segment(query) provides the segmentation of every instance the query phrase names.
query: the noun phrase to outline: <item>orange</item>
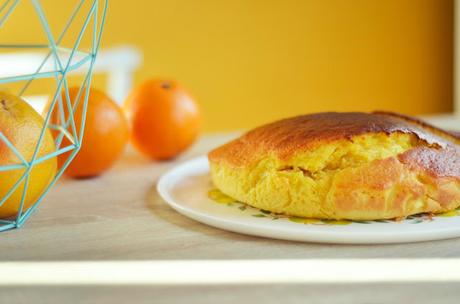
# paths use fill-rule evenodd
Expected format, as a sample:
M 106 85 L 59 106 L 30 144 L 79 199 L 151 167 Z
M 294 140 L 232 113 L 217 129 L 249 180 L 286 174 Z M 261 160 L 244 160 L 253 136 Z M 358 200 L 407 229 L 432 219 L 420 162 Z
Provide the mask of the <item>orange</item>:
M 127 142 L 129 134 L 128 125 L 122 110 L 114 101 L 101 91 L 91 88 L 88 99 L 85 128 L 81 147 L 79 152 L 67 168 L 64 174 L 71 177 L 82 178 L 97 176 L 110 168 L 121 155 Z M 74 115 L 76 129 L 78 134 L 82 120 L 84 95 L 84 88 Z M 79 87 L 69 88 L 69 95 L 72 106 L 74 106 L 78 96 Z M 60 168 L 70 156 L 71 151 L 58 156 L 58 162 Z M 53 111 L 52 116 L 52 120 L 54 124 L 60 124 L 60 116 L 56 106 Z M 71 145 L 71 141 L 65 135 L 61 147 Z M 68 111 L 64 110 L 66 121 L 68 118 Z M 71 135 L 72 130 L 70 126 L 66 128 Z M 63 91 L 62 96 L 65 101 L 65 94 Z
M 200 111 L 197 104 L 187 91 L 179 84 L 174 80 L 152 79 L 143 83 L 132 92 L 125 102 L 125 106 L 131 125 L 131 137 L 133 145 L 141 152 L 153 159 L 162 160 L 173 158 L 183 151 L 193 143 L 199 134 L 202 120 Z
M 4 92 L 0 92 L 0 131 L 24 158 L 27 162 L 31 162 L 41 132 L 44 127 L 44 122 L 42 117 L 26 102 L 20 98 Z M 55 176 L 57 167 L 56 157 L 52 157 L 34 165 L 29 173 L 29 179 L 24 201 L 23 211 L 27 210 L 39 197 L 50 183 Z M 0 218 L 4 219 L 10 217 L 17 215 L 22 197 L 25 179 L 19 186 L 0 207 Z M 24 173 L 25 168 L 10 170 L 0 172 L 0 201 L 9 192 Z M 5 166 L 21 164 L 20 158 L 15 154 L 11 150 L 4 141 L 0 138 L 0 168 Z M 37 159 L 55 152 L 55 145 L 50 131 L 46 129 L 37 155 Z

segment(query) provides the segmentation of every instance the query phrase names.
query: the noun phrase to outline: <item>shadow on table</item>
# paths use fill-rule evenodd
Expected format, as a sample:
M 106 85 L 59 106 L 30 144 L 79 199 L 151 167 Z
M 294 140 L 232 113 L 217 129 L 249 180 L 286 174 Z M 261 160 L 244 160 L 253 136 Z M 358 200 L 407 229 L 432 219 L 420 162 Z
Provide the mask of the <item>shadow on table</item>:
M 188 218 L 182 215 L 167 205 L 157 192 L 156 183 L 151 186 L 146 194 L 146 199 L 145 199 L 148 210 L 163 220 L 168 222 L 182 229 L 204 234 L 210 236 L 222 238 L 230 240 L 235 240 L 237 237 L 240 241 L 242 240 L 253 241 L 260 240 L 261 238 L 230 232 L 203 224 Z M 288 243 L 287 241 L 279 241 Z

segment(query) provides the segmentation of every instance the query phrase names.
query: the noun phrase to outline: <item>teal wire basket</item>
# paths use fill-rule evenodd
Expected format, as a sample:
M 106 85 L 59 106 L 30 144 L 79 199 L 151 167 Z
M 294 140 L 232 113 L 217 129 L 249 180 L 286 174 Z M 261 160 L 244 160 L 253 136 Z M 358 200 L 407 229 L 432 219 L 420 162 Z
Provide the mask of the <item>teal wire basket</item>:
M 93 69 L 101 39 L 108 4 L 108 0 L 76 0 L 67 20 L 59 30 L 58 35 L 54 34 L 46 15 L 46 8 L 41 0 L 5 0 L 2 4 L 0 0 L 0 55 L 11 54 L 21 54 L 28 51 L 32 51 L 40 57 L 37 66 L 31 67 L 31 72 L 21 70 L 16 74 L 0 77 L 0 90 L 4 89 L 15 95 L 24 97 L 36 87 L 41 87 L 40 81 L 53 82 L 52 89 L 47 92 L 48 109 L 42 114 L 44 121 L 44 126 L 39 135 L 32 157 L 27 159 L 23 156 L 0 127 L 0 144 L 9 149 L 21 162 L 16 164 L 0 164 L 0 173 L 5 174 L 20 170 L 21 176 L 8 191 L 0 199 L 0 210 L 5 202 L 15 193 L 20 190 L 21 199 L 16 216 L 0 219 L 0 231 L 21 227 L 33 213 L 78 152 L 82 143 L 88 98 Z M 23 9 L 33 11 L 38 25 L 34 29 L 34 35 L 44 37 L 45 43 L 24 43 L 10 42 L 4 43 L 1 33 L 15 16 L 16 12 L 19 16 L 23 6 L 28 6 Z M 69 156 L 48 185 L 42 192 L 39 197 L 26 207 L 24 203 L 31 173 L 35 166 L 67 152 Z M 55 138 L 56 151 L 45 155 L 40 155 L 39 151 L 48 128 L 59 134 Z M 69 98 L 70 77 L 78 71 L 81 76 L 79 83 L 79 90 L 77 98 L 73 101 Z M 64 111 L 68 112 L 67 118 L 60 120 L 59 125 L 51 124 L 52 111 L 57 111 L 63 115 Z M 75 110 L 81 105 L 82 116 L 81 123 L 78 127 L 74 119 Z M 63 140 L 64 136 L 70 139 L 71 144 L 63 146 Z M 4 66 L 0 65 L 0 74 L 5 74 Z M 73 5 L 69 2 L 64 1 L 68 5 Z M 86 46 L 81 42 L 85 40 Z

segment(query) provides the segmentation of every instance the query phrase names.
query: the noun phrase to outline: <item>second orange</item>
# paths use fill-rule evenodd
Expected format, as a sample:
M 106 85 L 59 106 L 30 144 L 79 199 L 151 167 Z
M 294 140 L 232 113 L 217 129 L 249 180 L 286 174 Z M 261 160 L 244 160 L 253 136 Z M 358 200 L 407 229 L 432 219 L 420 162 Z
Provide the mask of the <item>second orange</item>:
M 110 168 L 121 155 L 128 140 L 129 134 L 128 125 L 121 108 L 109 97 L 106 94 L 99 90 L 91 88 L 89 93 L 85 126 L 83 140 L 80 150 L 74 159 L 65 171 L 65 175 L 72 177 L 81 178 L 91 177 L 99 175 Z M 77 133 L 82 120 L 83 93 L 79 101 L 74 116 Z M 69 95 L 72 105 L 74 105 L 78 96 L 79 88 L 74 87 L 69 89 Z M 60 168 L 70 155 L 70 151 L 58 157 L 58 162 Z M 57 124 L 60 120 L 60 116 L 55 106 L 52 117 L 53 124 Z M 61 147 L 65 147 L 71 143 L 69 139 L 64 137 Z M 65 118 L 68 119 L 68 111 L 64 110 Z M 63 100 L 65 100 L 65 96 L 63 92 Z M 70 126 L 66 129 L 70 131 Z

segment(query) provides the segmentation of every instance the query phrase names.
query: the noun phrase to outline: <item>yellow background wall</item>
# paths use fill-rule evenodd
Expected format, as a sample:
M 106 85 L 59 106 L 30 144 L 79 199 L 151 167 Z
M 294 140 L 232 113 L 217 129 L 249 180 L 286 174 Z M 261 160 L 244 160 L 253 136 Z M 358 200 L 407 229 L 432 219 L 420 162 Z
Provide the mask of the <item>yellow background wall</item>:
M 135 44 L 144 51 L 144 65 L 136 76 L 136 82 L 154 76 L 164 76 L 176 78 L 192 91 L 202 106 L 205 116 L 205 130 L 210 131 L 246 128 L 281 117 L 303 113 L 331 110 L 339 111 L 384 109 L 416 114 L 451 111 L 452 107 L 452 66 L 453 4 L 451 0 L 389 0 L 383 1 L 361 0 L 206 0 L 129 1 L 111 0 L 103 47 L 125 44 Z M 49 20 L 66 19 L 66 10 L 72 1 L 54 1 L 46 8 Z M 22 28 L 19 21 L 13 34 L 26 37 L 33 35 Z M 29 17 L 24 13 L 22 21 Z

